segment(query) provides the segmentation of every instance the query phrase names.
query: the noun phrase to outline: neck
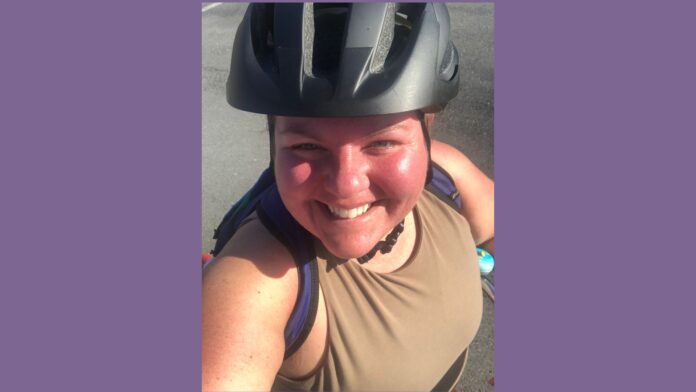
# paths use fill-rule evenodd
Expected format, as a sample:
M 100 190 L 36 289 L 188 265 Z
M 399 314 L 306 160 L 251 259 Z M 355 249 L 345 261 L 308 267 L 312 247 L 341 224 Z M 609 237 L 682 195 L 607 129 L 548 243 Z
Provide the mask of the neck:
M 372 259 L 376 255 L 378 251 L 383 254 L 389 253 L 393 248 L 404 229 L 404 219 L 385 237 L 385 239 L 378 242 L 367 254 L 357 258 L 357 261 L 362 264 Z
M 373 258 L 366 262 L 361 263 L 362 267 L 368 270 L 379 273 L 388 273 L 400 269 L 410 258 L 413 252 L 416 242 L 417 234 L 416 225 L 414 217 L 414 213 L 409 213 L 403 222 L 404 226 L 403 232 L 399 235 L 397 240 L 390 252 L 383 253 L 378 250 L 375 254 Z M 383 241 L 390 235 L 388 234 Z

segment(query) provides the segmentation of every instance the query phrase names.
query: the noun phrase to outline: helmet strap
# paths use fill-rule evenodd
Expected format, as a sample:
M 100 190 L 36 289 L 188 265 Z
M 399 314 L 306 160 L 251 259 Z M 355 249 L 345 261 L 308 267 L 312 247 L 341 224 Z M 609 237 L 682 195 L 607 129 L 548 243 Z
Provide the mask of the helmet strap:
M 269 134 L 269 167 L 274 171 L 274 166 L 275 144 L 275 117 L 272 115 L 266 115 L 267 121 L 267 127 Z
M 431 182 L 433 174 L 432 173 L 431 144 L 431 141 L 429 129 L 426 123 L 425 117 L 425 113 L 422 111 L 417 111 L 420 120 L 423 134 L 428 153 L 428 166 L 426 179 L 425 184 L 426 186 Z

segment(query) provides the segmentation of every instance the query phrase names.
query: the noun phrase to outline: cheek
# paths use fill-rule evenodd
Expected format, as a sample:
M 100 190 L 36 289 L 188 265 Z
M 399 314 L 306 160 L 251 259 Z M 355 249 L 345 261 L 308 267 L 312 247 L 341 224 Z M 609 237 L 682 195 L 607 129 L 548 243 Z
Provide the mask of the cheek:
M 281 193 L 287 195 L 290 189 L 294 190 L 291 194 L 297 194 L 302 188 L 310 183 L 313 173 L 315 173 L 314 166 L 312 163 L 305 160 L 301 160 L 281 153 L 277 154 L 277 158 L 275 162 L 275 170 L 276 182 Z
M 380 172 L 382 173 L 381 177 L 384 184 L 393 190 L 398 190 L 406 196 L 411 194 L 420 193 L 426 178 L 428 161 L 427 158 L 427 153 L 421 154 L 420 151 L 408 151 L 391 158 L 383 163 Z
M 396 166 L 398 175 L 404 177 L 409 176 L 420 175 L 423 170 L 425 166 L 425 160 L 421 159 L 415 154 L 411 154 L 411 155 L 403 157 L 397 161 Z

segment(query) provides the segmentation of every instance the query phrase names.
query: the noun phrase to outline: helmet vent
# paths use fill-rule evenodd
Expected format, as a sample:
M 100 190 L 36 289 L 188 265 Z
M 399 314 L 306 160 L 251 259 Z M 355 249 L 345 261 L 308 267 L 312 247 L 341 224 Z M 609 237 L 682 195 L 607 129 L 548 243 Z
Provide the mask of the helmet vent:
M 314 3 L 305 3 L 303 9 L 302 33 L 303 35 L 303 71 L 305 75 L 313 76 L 312 66 L 313 64 L 313 47 L 315 35 L 314 20 Z
M 386 59 L 390 49 L 391 49 L 394 36 L 394 29 L 396 8 L 394 3 L 388 3 L 382 27 L 376 47 L 374 55 L 370 65 L 370 71 L 374 73 L 378 73 L 383 71 Z
M 275 4 L 258 4 L 257 7 L 252 8 L 251 19 L 251 24 L 252 28 L 251 37 L 253 50 L 258 62 L 263 65 L 272 65 L 274 60 L 272 55 L 275 44 L 273 25 L 274 12 Z
M 449 81 L 453 79 L 457 73 L 458 69 L 458 54 L 451 40 L 448 43 L 444 55 L 440 68 L 439 73 L 440 79 L 447 81 Z
M 341 3 L 314 3 L 314 34 L 313 53 L 311 61 L 312 67 L 312 74 L 316 76 L 333 79 L 339 67 L 340 57 L 344 39 L 344 35 L 346 27 L 349 4 Z
M 417 23 L 419 23 L 425 8 L 425 4 L 411 3 L 396 4 L 393 22 L 393 38 L 384 62 L 386 68 L 395 61 L 408 45 L 411 38 L 411 34 L 414 30 Z

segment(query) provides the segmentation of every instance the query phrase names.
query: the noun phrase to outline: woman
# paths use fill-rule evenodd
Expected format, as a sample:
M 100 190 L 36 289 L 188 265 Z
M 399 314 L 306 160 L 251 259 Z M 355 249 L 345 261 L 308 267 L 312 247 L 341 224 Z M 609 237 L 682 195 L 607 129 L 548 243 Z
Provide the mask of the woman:
M 282 5 L 251 5 L 236 35 L 228 84 L 228 103 L 241 109 L 268 115 L 273 173 L 283 207 L 311 238 L 318 274 L 317 306 L 306 334 L 289 352 L 285 330 L 296 309 L 302 282 L 296 258 L 257 215 L 251 215 L 205 269 L 203 292 L 203 390 L 408 390 L 451 389 L 463 369 L 467 348 L 476 333 L 481 315 L 481 294 L 475 250 L 476 244 L 493 243 L 493 184 L 465 157 L 453 148 L 429 138 L 433 117 L 458 92 L 458 55 L 450 40 L 447 9 L 442 5 L 355 4 L 351 6 L 286 4 Z M 424 188 L 435 170 L 450 174 L 464 202 L 458 211 Z

